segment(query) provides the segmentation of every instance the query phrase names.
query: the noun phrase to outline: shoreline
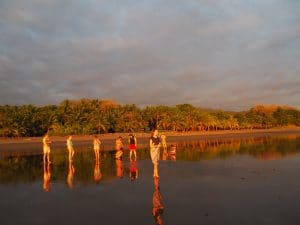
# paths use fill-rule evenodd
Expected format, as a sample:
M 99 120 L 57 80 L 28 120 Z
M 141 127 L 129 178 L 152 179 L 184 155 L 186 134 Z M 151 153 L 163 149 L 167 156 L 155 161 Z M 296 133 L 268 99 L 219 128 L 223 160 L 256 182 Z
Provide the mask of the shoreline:
M 164 133 L 167 137 L 167 141 L 168 145 L 176 143 L 194 141 L 230 140 L 235 139 L 244 139 L 266 137 L 272 137 L 289 136 L 300 137 L 300 127 L 293 128 L 282 128 L 258 130 L 239 130 L 213 131 L 191 132 L 160 132 L 160 134 Z M 42 137 L 34 137 L 30 138 L 12 138 L 0 139 L 0 156 L 17 155 L 33 155 L 42 154 Z M 112 134 L 104 134 L 98 135 L 100 138 L 102 143 L 101 148 L 102 151 L 110 151 L 115 149 L 115 140 L 118 136 L 122 136 L 125 149 L 126 151 L 128 147 L 127 144 L 128 133 L 116 133 Z M 94 135 L 90 135 L 80 136 L 74 135 L 73 138 L 74 147 L 80 151 L 84 149 L 92 152 L 92 142 Z M 63 151 L 66 147 L 66 136 L 50 136 L 52 141 L 51 148 L 54 152 Z M 136 133 L 138 142 L 138 146 L 143 148 L 149 146 L 149 141 L 150 133 Z
M 159 132 L 159 134 L 164 133 L 168 138 L 170 137 L 174 138 L 179 137 L 188 137 L 186 138 L 193 137 L 216 137 L 221 138 L 224 136 L 232 135 L 233 136 L 256 135 L 288 134 L 293 133 L 295 134 L 300 133 L 300 127 L 293 127 L 291 128 L 282 128 L 260 129 L 234 130 L 205 131 L 173 132 L 168 131 L 166 132 Z M 14 144 L 37 143 L 41 143 L 43 137 L 26 137 L 12 138 L 0 137 L 0 144 Z M 121 135 L 123 139 L 128 138 L 129 133 L 107 133 L 105 134 L 96 135 L 102 140 L 114 140 Z M 72 135 L 74 141 L 91 141 L 95 135 Z M 66 142 L 67 136 L 50 136 L 52 142 Z M 134 133 L 138 139 L 144 139 L 150 137 L 150 132 L 146 133 Z

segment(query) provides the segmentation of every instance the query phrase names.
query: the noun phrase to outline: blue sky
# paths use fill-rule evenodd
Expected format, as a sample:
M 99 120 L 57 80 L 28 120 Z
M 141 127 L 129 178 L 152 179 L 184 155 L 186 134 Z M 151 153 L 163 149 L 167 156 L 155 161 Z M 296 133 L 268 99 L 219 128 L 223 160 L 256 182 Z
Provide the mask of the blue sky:
M 281 104 L 300 107 L 300 12 L 300 1 L 296 0 L 129 0 L 81 0 L 0 0 L 0 104 L 34 104 L 39 105 L 56 104 L 66 99 L 90 98 L 113 99 L 123 104 L 132 103 L 142 106 L 149 105 L 173 105 L 183 103 L 189 103 L 197 106 L 235 110 L 247 109 L 256 104 Z

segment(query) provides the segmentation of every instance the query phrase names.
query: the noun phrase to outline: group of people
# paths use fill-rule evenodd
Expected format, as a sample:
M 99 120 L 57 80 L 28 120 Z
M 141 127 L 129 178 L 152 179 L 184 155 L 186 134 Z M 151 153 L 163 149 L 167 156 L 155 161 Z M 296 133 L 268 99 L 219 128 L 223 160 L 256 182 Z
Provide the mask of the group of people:
M 50 158 L 50 145 L 52 142 L 48 134 L 46 134 L 43 138 L 42 140 L 43 144 L 43 159 L 44 163 L 51 163 Z M 75 152 L 73 145 L 73 141 L 72 140 L 73 136 L 71 135 L 70 135 L 67 137 L 66 144 L 68 151 L 68 155 L 69 161 L 73 161 L 73 159 Z M 93 143 L 93 147 L 95 154 L 95 160 L 98 161 L 99 161 L 100 157 L 100 148 L 101 142 L 98 136 L 94 136 Z
M 164 204 L 163 204 L 159 186 L 159 172 L 158 168 L 160 157 L 160 148 L 163 147 L 163 158 L 167 153 L 167 147 L 166 136 L 163 134 L 159 136 L 157 128 L 151 134 L 149 141 L 150 151 L 151 160 L 153 165 L 153 175 L 154 189 L 152 201 L 153 205 L 152 210 L 152 214 L 157 224 L 162 224 L 162 216 L 164 209 Z M 137 153 L 137 137 L 133 134 L 129 134 L 128 142 L 129 148 L 129 158 L 130 162 L 129 171 L 129 177 L 131 181 L 132 181 L 138 178 Z M 44 182 L 43 186 L 45 191 L 49 191 L 50 179 L 51 179 L 50 162 L 50 144 L 52 143 L 48 134 L 43 137 L 43 154 L 44 168 Z M 73 146 L 72 135 L 69 135 L 67 138 L 66 144 L 68 151 L 69 165 L 68 169 L 67 182 L 68 187 L 71 188 L 73 187 L 73 179 L 75 171 L 73 163 L 73 159 L 75 151 Z M 119 178 L 123 177 L 124 172 L 122 160 L 124 149 L 123 139 L 120 135 L 115 142 L 115 146 L 116 174 Z M 93 148 L 95 155 L 94 179 L 97 183 L 102 179 L 102 174 L 100 168 L 100 151 L 101 141 L 98 136 L 94 136 L 93 143 Z M 170 154 L 176 152 L 176 148 L 171 144 L 170 150 Z
M 133 134 L 129 134 L 129 138 L 128 140 L 130 153 L 129 156 L 130 161 L 135 160 L 136 162 L 137 158 L 137 152 L 136 154 L 137 146 L 137 139 L 135 135 Z M 116 140 L 115 145 L 116 155 L 116 159 L 121 159 L 123 155 L 124 148 L 123 139 L 120 135 Z
M 160 151 L 161 145 L 163 148 L 163 160 L 168 155 L 167 148 L 166 136 L 163 134 L 159 136 L 157 128 L 152 132 L 149 142 L 150 150 L 150 154 L 153 165 L 153 177 L 159 177 L 158 170 L 158 166 L 160 158 Z M 129 161 L 137 161 L 137 139 L 135 135 L 131 133 L 128 138 L 129 154 Z M 47 133 L 43 138 L 43 153 L 44 153 L 43 157 L 44 163 L 51 163 L 50 158 L 50 147 L 51 141 Z M 116 152 L 115 156 L 116 160 L 121 160 L 123 156 L 124 150 L 123 138 L 120 135 L 115 141 L 115 148 Z M 100 151 L 101 141 L 98 136 L 94 136 L 93 143 L 93 148 L 95 155 L 95 161 L 99 163 L 100 157 Z M 68 157 L 70 162 L 73 161 L 73 156 L 74 158 L 75 151 L 73 146 L 72 135 L 69 135 L 67 138 L 66 144 L 68 151 Z M 172 145 L 171 144 L 169 153 L 170 156 L 176 159 L 176 146 Z

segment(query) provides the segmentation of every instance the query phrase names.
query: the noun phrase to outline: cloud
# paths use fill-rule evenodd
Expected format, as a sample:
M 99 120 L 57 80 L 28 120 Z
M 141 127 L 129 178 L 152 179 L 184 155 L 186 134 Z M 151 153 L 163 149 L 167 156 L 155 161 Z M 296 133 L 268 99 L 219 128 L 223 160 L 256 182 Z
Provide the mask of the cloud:
M 299 14 L 300 4 L 296 1 L 289 0 L 243 1 L 223 0 L 219 1 L 205 0 L 198 1 L 194 0 L 183 1 L 175 0 L 160 1 L 156 0 L 98 1 L 25 0 L 20 2 L 15 0 L 2 0 L 0 4 L 0 104 L 55 104 L 67 98 L 111 98 L 123 103 L 134 103 L 142 106 L 160 104 L 172 105 L 185 102 L 201 106 L 235 109 L 247 108 L 257 102 L 290 104 L 299 107 L 299 68 L 297 60 L 300 56 Z

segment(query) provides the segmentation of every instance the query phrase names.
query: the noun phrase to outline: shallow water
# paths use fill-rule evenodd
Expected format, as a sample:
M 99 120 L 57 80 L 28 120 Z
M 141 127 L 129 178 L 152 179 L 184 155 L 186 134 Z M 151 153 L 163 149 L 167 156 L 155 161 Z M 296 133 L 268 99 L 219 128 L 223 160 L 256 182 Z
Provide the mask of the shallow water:
M 0 224 L 124 224 L 156 224 L 160 221 L 165 224 L 300 224 L 300 181 L 299 177 L 300 165 L 300 136 L 288 136 L 290 137 L 270 138 L 266 137 L 251 139 L 214 140 L 172 143 L 177 145 L 176 154 L 168 155 L 161 150 L 161 160 L 159 166 L 160 179 L 153 179 L 152 175 L 153 169 L 149 154 L 149 148 L 138 149 L 138 161 L 134 164 L 129 162 L 129 152 L 125 150 L 123 160 L 119 161 L 114 159 L 114 152 L 102 152 L 100 163 L 96 164 L 93 152 L 89 148 L 82 146 L 75 148 L 76 152 L 72 164 L 68 161 L 66 149 L 53 149 L 51 156 L 52 164 L 43 164 L 42 155 L 16 156 L 0 155 Z M 131 180 L 130 171 L 138 170 L 138 175 L 136 179 Z M 157 205 L 164 206 L 161 210 L 154 210 L 155 217 L 151 214 Z

